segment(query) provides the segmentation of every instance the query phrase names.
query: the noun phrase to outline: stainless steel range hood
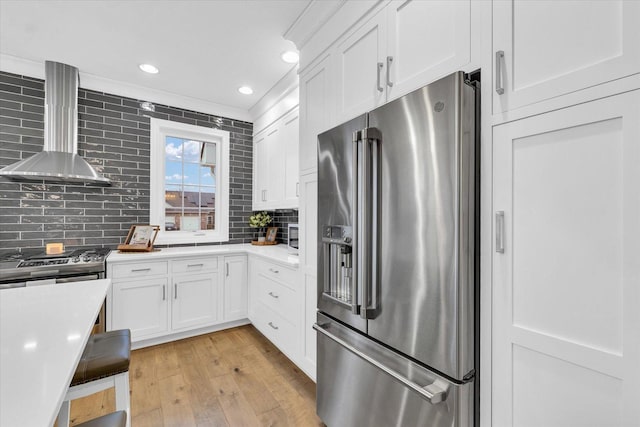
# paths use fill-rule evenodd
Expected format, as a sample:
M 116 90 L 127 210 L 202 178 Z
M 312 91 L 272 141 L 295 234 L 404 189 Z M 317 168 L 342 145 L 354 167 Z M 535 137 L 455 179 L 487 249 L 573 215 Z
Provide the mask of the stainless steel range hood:
M 78 127 L 78 69 L 65 64 L 49 61 L 45 61 L 45 111 L 44 116 L 45 124 L 44 147 L 42 152 L 31 157 L 8 166 L 0 170 L 0 175 L 15 181 L 29 181 L 42 180 L 55 182 L 86 183 L 97 185 L 110 185 L 111 181 L 97 173 L 89 163 L 77 154 L 78 141 L 77 137 Z

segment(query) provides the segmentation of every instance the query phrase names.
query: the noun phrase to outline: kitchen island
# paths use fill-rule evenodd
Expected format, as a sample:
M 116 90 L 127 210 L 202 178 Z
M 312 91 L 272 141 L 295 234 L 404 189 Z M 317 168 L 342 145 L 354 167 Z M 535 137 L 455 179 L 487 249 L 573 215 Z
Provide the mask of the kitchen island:
M 0 290 L 0 379 L 0 426 L 49 426 L 53 425 L 67 390 L 111 283 L 110 279 L 104 279 L 51 285 Z

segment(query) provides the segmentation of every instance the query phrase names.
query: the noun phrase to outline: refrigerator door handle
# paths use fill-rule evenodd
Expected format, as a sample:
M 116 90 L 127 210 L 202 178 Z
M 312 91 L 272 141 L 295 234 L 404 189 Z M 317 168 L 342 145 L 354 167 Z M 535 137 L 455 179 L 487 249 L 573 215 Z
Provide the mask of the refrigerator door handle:
M 366 128 L 360 132 L 362 159 L 359 166 L 360 174 L 358 184 L 359 189 L 358 220 L 358 235 L 359 243 L 357 243 L 359 253 L 357 273 L 362 295 L 360 315 L 365 319 L 374 318 L 377 310 L 377 278 L 378 234 L 377 229 L 379 196 L 378 175 L 379 171 L 378 164 L 378 153 L 380 137 L 379 131 L 374 128 Z
M 340 338 L 332 334 L 322 327 L 323 325 L 314 324 L 313 328 L 318 332 L 337 343 L 360 358 L 386 373 L 412 390 L 420 395 L 424 399 L 432 404 L 436 404 L 446 400 L 449 386 L 446 382 L 437 379 L 432 383 L 425 386 L 422 386 L 408 379 L 404 376 L 393 370 L 364 353 Z
M 360 132 L 354 132 L 353 136 L 352 153 L 352 214 L 352 231 L 353 235 L 352 240 L 352 264 L 351 291 L 352 305 L 351 309 L 352 313 L 356 315 L 360 313 L 360 304 L 359 281 L 360 276 L 358 270 L 360 263 L 359 257 L 360 251 L 359 246 L 360 242 L 359 225 L 359 207 L 358 202 L 360 181 L 359 183 L 358 156 L 358 149 L 360 142 Z
M 358 185 L 359 189 L 358 220 L 358 249 L 359 253 L 358 260 L 358 278 L 362 295 L 362 306 L 360 313 L 362 318 L 367 319 L 370 303 L 371 263 L 371 247 L 370 234 L 372 217 L 371 216 L 371 154 L 370 143 L 366 135 L 367 128 L 361 132 L 361 145 L 362 159 L 359 165 L 360 175 Z

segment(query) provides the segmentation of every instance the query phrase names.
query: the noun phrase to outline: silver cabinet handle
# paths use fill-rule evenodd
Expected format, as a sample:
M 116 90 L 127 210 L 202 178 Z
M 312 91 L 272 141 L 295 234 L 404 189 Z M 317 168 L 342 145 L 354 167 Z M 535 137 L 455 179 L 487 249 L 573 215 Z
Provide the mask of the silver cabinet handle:
M 276 326 L 271 322 L 268 322 L 268 325 L 272 328 L 276 330 L 277 330 L 280 328 Z
M 495 215 L 496 239 L 496 252 L 501 253 L 505 253 L 504 244 L 504 211 L 497 211 Z
M 381 72 L 384 65 L 382 62 L 378 62 L 377 65 L 377 89 L 379 92 L 383 92 L 384 89 L 381 84 Z
M 495 63 L 496 71 L 495 69 L 496 75 L 495 87 L 496 93 L 500 95 L 504 94 L 504 91 L 502 75 L 502 63 L 504 60 L 504 51 L 496 51 L 495 56 Z
M 229 264 L 227 261 L 226 266 L 226 276 L 229 277 Z
M 279 270 L 276 270 L 272 268 L 269 268 L 269 271 L 273 273 L 278 274 L 279 272 Z
M 296 197 L 299 197 L 299 182 L 296 182 Z
M 390 79 L 390 72 L 391 64 L 393 61 L 393 57 L 391 56 L 387 56 L 386 61 L 387 65 L 386 76 L 386 83 L 388 87 L 393 87 L 393 83 Z
M 269 292 L 268 295 L 276 299 L 277 299 L 279 298 L 280 297 L 272 292 Z
M 151 271 L 151 268 L 144 268 L 140 269 L 132 269 L 131 272 L 136 272 Z
M 162 300 L 165 301 L 166 299 L 166 285 L 163 285 L 162 287 L 163 291 L 163 295 Z
M 177 283 L 174 283 L 174 299 L 177 299 Z
M 197 263 L 199 264 L 188 264 L 187 266 L 188 268 L 193 267 L 201 267 L 205 264 L 201 263 Z
M 446 400 L 449 386 L 445 381 L 437 379 L 432 383 L 426 386 L 422 386 L 410 380 L 367 355 L 340 338 L 332 334 L 326 330 L 320 325 L 314 323 L 313 329 L 339 344 L 349 351 L 392 377 L 406 386 L 419 394 L 426 400 L 432 404 L 436 404 Z

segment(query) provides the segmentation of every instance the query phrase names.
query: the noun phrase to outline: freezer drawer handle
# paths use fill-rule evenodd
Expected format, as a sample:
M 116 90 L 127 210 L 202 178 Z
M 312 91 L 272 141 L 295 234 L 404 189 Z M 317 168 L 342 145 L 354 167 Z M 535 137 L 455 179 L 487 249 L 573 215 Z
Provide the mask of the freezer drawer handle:
M 449 386 L 447 382 L 437 379 L 432 383 L 424 387 L 419 385 L 367 355 L 349 344 L 343 340 L 324 329 L 322 325 L 314 324 L 313 328 L 320 333 L 339 344 L 354 354 L 392 377 L 417 393 L 432 404 L 436 404 L 442 402 L 446 399 Z

